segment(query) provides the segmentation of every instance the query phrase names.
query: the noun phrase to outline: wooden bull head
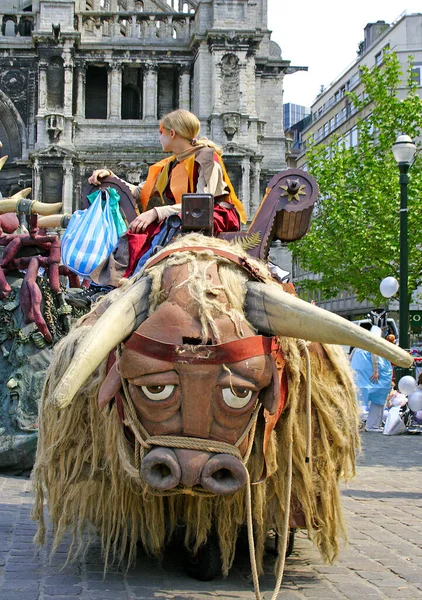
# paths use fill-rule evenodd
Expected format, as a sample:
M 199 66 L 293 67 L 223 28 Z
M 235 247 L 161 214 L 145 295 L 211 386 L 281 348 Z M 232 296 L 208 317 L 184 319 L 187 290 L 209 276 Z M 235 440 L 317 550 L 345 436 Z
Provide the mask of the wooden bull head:
M 141 473 L 145 481 L 154 488 L 167 491 L 178 486 L 191 487 L 199 485 L 209 492 L 219 494 L 233 493 L 245 485 L 247 476 L 242 460 L 247 451 L 250 438 L 249 433 L 261 404 L 269 414 L 280 413 L 279 404 L 285 397 L 280 395 L 279 377 L 272 351 L 276 351 L 271 337 L 256 336 L 247 322 L 242 324 L 242 338 L 232 319 L 227 314 L 216 317 L 213 330 L 205 340 L 197 304 L 190 296 L 188 286 L 183 285 L 189 278 L 189 263 L 167 268 L 161 284 L 166 291 L 166 298 L 125 342 L 119 361 L 115 363 L 100 392 L 99 402 L 102 409 L 117 393 L 117 402 L 121 402 L 122 380 L 126 382 L 126 390 L 149 441 L 153 442 L 156 436 L 167 436 L 160 447 L 154 447 L 142 461 Z M 229 301 L 219 279 L 217 262 L 213 261 L 207 270 L 208 285 L 218 290 L 214 299 L 229 311 Z M 201 449 L 171 447 L 175 440 L 179 443 L 181 437 L 202 440 Z M 234 455 L 227 452 L 229 445 L 233 447 Z
M 112 399 L 128 395 L 133 405 L 142 436 L 150 439 L 155 447 L 142 457 L 141 473 L 147 484 L 160 490 L 198 486 L 218 495 L 232 493 L 245 485 L 246 475 L 243 460 L 248 447 L 248 434 L 259 400 L 269 415 L 280 411 L 279 379 L 274 364 L 271 341 L 256 335 L 249 323 L 261 333 L 271 336 L 287 336 L 313 341 L 357 346 L 387 358 L 396 364 L 409 366 L 413 360 L 407 353 L 344 319 L 292 296 L 267 278 L 265 266 L 251 263 L 238 247 L 235 254 L 227 242 L 188 236 L 168 247 L 150 261 L 144 273 L 132 279 L 123 290 L 116 290 L 107 296 L 93 313 L 91 330 L 81 342 L 75 357 L 55 391 L 55 402 L 63 409 L 96 368 L 119 346 L 121 352 L 100 389 L 99 402 L 101 409 Z M 220 274 L 229 262 L 241 286 L 234 292 Z M 200 292 L 196 285 L 200 279 L 204 286 L 202 302 L 198 300 Z M 197 441 L 193 449 L 185 440 Z M 149 307 L 151 288 L 154 305 Z M 198 248 L 198 239 L 208 246 Z

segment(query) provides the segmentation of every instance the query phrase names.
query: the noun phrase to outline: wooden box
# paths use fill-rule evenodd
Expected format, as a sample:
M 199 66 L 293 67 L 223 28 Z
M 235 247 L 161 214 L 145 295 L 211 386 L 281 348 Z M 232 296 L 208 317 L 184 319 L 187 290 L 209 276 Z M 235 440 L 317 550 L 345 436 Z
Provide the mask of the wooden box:
M 201 231 L 204 235 L 212 236 L 213 232 L 213 217 L 214 197 L 210 194 L 182 194 L 182 232 L 195 231 Z

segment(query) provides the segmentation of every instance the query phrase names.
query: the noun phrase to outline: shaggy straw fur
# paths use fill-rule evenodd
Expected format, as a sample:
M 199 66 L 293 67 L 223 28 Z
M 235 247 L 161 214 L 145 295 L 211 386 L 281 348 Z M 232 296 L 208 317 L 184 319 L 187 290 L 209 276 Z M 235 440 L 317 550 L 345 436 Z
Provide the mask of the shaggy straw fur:
M 197 549 L 213 529 L 219 536 L 224 575 L 229 571 L 233 561 L 239 528 L 246 523 L 245 490 L 228 497 L 203 497 L 188 495 L 156 496 L 141 480 L 135 466 L 133 449 L 125 439 L 115 406 L 100 413 L 97 404 L 98 390 L 105 377 L 105 361 L 100 365 L 67 408 L 60 412 L 50 400 L 52 392 L 77 351 L 78 346 L 92 323 L 92 314 L 80 320 L 71 333 L 58 344 L 45 385 L 40 412 L 38 453 L 33 475 L 36 502 L 33 514 L 39 523 L 37 541 L 44 544 L 46 533 L 44 517 L 45 500 L 53 527 L 54 551 L 67 530 L 72 534 L 69 560 L 85 551 L 91 535 L 100 535 L 106 570 L 112 562 L 130 564 L 135 559 L 137 541 L 141 539 L 144 549 L 158 557 L 178 526 L 184 526 L 186 547 Z M 284 513 L 284 500 L 289 443 L 293 445 L 292 507 L 303 511 L 309 536 L 316 544 L 325 560 L 334 561 L 339 549 L 339 538 L 344 532 L 339 493 L 339 479 L 353 477 L 355 470 L 355 452 L 359 445 L 355 393 L 351 372 L 341 349 L 325 346 L 322 352 L 311 351 L 312 381 L 312 454 L 310 463 L 305 463 L 306 447 L 306 377 L 305 360 L 295 339 L 281 338 L 289 382 L 287 405 L 271 437 L 265 461 L 268 479 L 252 487 L 252 496 L 258 569 L 261 573 L 266 533 L 271 526 L 281 533 Z M 226 260 L 203 254 L 192 261 L 192 253 L 184 252 L 172 256 L 149 271 L 153 281 L 150 301 L 151 312 L 163 299 L 161 280 L 165 267 L 188 261 L 191 266 L 188 282 L 192 297 L 199 306 L 204 339 L 211 332 L 219 339 L 214 320 L 220 313 L 229 314 L 241 334 L 246 276 Z M 213 290 L 197 284 L 206 270 L 207 262 L 216 260 L 219 264 L 220 279 L 230 301 L 230 309 L 217 301 Z M 264 466 L 262 451 L 264 421 L 261 415 L 258 421 L 252 454 L 247 466 L 252 482 L 260 479 Z M 189 236 L 182 239 L 183 244 L 204 244 L 204 237 Z M 102 302 L 117 302 L 120 292 L 118 288 Z

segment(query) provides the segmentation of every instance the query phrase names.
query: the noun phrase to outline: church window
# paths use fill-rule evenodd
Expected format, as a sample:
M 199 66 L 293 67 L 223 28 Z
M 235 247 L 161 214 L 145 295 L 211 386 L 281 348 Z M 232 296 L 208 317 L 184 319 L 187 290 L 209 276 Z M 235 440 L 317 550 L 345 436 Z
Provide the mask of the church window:
M 14 20 L 10 19 L 4 21 L 3 26 L 3 31 L 4 29 L 3 35 L 7 36 L 8 37 L 14 37 L 15 35 L 15 24 Z
M 87 70 L 86 79 L 85 110 L 85 115 L 87 119 L 107 119 L 107 80 L 108 80 L 106 67 L 92 66 L 88 66 Z
M 178 108 L 178 73 L 176 67 L 170 66 L 160 66 L 158 72 L 158 118 L 162 117 L 169 112 Z
M 140 68 L 132 67 L 125 67 L 122 74 L 122 86 L 121 119 L 142 119 L 142 73 Z

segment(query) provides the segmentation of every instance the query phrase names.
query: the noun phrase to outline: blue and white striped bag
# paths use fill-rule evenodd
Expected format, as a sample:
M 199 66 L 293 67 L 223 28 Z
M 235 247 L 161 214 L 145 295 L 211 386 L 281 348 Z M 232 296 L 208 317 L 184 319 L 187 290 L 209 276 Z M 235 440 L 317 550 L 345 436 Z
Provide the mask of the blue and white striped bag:
M 119 235 L 113 218 L 108 190 L 97 190 L 96 197 L 88 209 L 75 211 L 72 216 L 61 240 L 61 252 L 63 264 L 82 277 L 88 277 L 93 270 L 111 254 L 119 239 Z M 106 200 L 102 200 L 101 192 L 105 192 Z

